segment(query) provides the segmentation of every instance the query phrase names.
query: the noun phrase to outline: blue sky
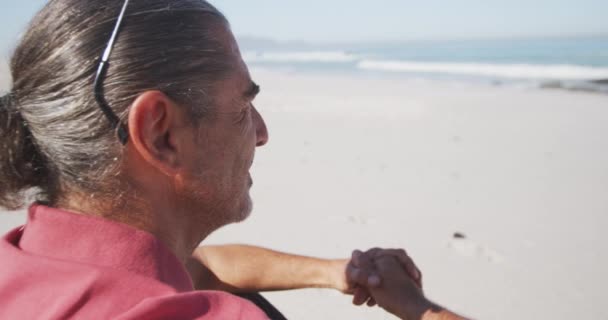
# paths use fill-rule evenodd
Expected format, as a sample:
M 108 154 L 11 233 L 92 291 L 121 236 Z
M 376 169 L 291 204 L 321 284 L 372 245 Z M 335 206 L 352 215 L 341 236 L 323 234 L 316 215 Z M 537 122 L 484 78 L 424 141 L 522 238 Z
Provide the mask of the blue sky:
M 217 0 L 212 2 L 226 14 L 231 22 L 235 33 L 284 40 L 297 40 L 327 42 L 344 42 L 440 38 L 444 39 L 461 38 L 519 37 L 545 35 L 608 34 L 608 0 L 460 0 L 456 1 L 436 0 L 365 0 L 310 0 L 304 1 L 282 0 Z M 37 9 L 44 4 L 46 0 L 24 0 L 20 1 L 3 1 L 0 5 L 0 20 L 4 23 L 0 32 L 0 49 L 4 51 L 13 45 L 17 36 Z

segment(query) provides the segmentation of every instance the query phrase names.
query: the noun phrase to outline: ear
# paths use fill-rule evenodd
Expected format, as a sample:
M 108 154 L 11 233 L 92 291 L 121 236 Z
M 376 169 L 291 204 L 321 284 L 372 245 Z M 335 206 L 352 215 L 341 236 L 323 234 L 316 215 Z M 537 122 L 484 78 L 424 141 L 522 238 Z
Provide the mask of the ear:
M 163 93 L 159 91 L 146 91 L 139 96 L 131 106 L 129 114 L 128 124 L 130 141 L 131 148 L 148 164 L 157 169 L 164 174 L 172 176 L 176 174 L 180 168 L 180 153 L 182 148 L 179 144 L 179 140 L 180 129 L 184 128 L 183 118 L 179 106 Z

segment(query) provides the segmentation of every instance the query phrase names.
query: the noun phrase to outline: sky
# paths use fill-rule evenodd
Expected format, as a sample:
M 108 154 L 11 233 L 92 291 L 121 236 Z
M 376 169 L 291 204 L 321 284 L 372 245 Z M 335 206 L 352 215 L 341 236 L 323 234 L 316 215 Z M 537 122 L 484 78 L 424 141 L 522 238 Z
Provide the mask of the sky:
M 282 0 L 216 0 L 211 2 L 227 15 L 236 34 L 281 40 L 331 43 L 342 42 L 358 42 L 421 39 L 454 39 L 545 36 L 592 34 L 608 34 L 608 0 L 460 0 L 456 1 L 436 0 L 310 0 L 304 1 Z M 4 27 L 0 30 L 0 50 L 5 51 L 14 45 L 19 34 L 32 16 L 47 1 L 43 0 L 26 0 L 16 1 L 0 0 L 0 19 Z

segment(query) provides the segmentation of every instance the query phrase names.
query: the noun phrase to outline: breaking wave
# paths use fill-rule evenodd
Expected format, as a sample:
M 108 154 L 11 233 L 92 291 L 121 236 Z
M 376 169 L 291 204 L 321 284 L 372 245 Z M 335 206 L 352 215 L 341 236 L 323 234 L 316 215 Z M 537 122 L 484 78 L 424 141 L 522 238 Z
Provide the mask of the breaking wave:
M 245 61 L 253 63 L 260 62 L 294 63 L 309 63 L 313 62 L 324 63 L 337 63 L 354 62 L 360 59 L 356 56 L 345 52 L 337 51 L 293 51 L 289 52 L 245 52 L 243 56 Z
M 452 63 L 401 61 L 369 60 L 360 60 L 357 66 L 359 69 L 366 70 L 392 72 L 427 73 L 461 75 L 478 76 L 498 78 L 518 79 L 571 80 L 596 80 L 608 78 L 608 68 L 573 65 L 543 65 L 521 64 L 496 64 L 474 63 Z

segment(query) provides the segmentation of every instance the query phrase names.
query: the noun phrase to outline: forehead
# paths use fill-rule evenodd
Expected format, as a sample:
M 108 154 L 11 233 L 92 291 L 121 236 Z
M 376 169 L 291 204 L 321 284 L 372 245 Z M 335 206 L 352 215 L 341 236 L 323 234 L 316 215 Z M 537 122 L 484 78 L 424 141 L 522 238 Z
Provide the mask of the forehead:
M 247 66 L 242 57 L 240 50 L 236 41 L 232 35 L 230 42 L 229 48 L 231 63 L 232 68 L 231 69 L 230 76 L 241 91 L 245 90 L 251 86 L 252 80 Z
M 218 35 L 220 37 L 229 67 L 228 71 L 224 77 L 215 84 L 215 99 L 217 103 L 221 105 L 230 104 L 235 104 L 233 103 L 244 99 L 244 93 L 250 89 L 252 84 L 252 80 L 247 66 L 243 60 L 237 43 L 231 31 L 226 26 Z

